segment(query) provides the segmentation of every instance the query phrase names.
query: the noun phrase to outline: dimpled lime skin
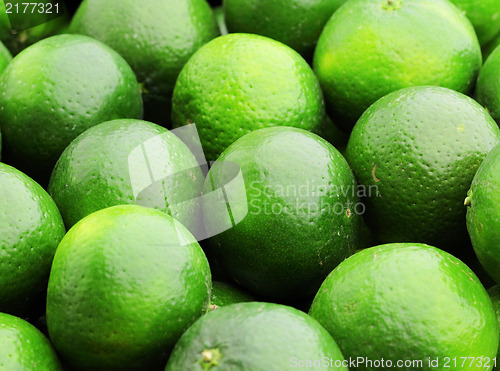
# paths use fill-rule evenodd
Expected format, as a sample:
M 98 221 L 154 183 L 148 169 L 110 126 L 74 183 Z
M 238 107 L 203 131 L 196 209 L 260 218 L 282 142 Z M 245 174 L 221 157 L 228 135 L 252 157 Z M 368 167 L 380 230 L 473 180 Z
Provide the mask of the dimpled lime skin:
M 500 286 L 496 285 L 487 290 L 489 295 L 499 323 L 500 325 Z M 497 354 L 497 363 L 500 355 L 500 348 L 499 346 L 499 351 Z
M 203 185 L 204 177 L 192 152 L 178 137 L 164 128 L 149 122 L 130 119 L 121 119 L 103 123 L 90 128 L 74 140 L 65 150 L 54 168 L 48 190 L 60 209 L 67 228 L 71 227 L 79 220 L 93 212 L 115 205 L 136 203 L 165 211 L 184 222 L 189 215 L 182 214 L 180 210 L 169 210 L 170 204 L 187 200 L 200 196 Z M 164 188 L 154 187 L 145 193 L 140 191 L 156 181 L 163 181 Z
M 49 280 L 47 300 L 47 324 L 50 337 L 61 356 L 73 367 L 78 370 L 153 370 L 163 367 L 166 361 L 166 354 L 187 327 L 206 312 L 210 296 L 211 278 L 208 262 L 199 244 L 183 226 L 165 213 L 135 205 L 113 206 L 92 214 L 77 223 L 67 234 L 57 249 Z
M 44 189 L 26 175 L 8 165 L 0 163 L 0 311 L 16 314 L 34 304 L 40 296 L 44 296 L 53 257 L 57 247 L 65 232 L 63 221 L 56 205 Z
M 316 47 L 313 66 L 324 92 L 328 112 L 336 123 L 350 130 L 356 121 L 367 108 L 378 99 L 389 93 L 408 86 L 429 85 L 441 86 L 466 93 L 472 88 L 482 63 L 480 46 L 472 26 L 465 16 L 447 0 L 352 0 L 340 8 L 330 19 L 323 30 Z
M 21 371 L 28 370 L 53 371 L 62 371 L 63 369 L 57 355 L 50 342 L 41 332 L 29 323 L 17 317 L 4 313 L 0 313 L 0 369 L 5 370 L 17 370 Z
M 473 0 L 451 0 L 457 7 L 464 11 L 474 27 L 479 41 L 482 46 L 492 40 L 500 31 L 500 0 L 483 0 L 479 1 Z
M 372 105 L 359 120 L 353 130 L 347 146 L 346 157 L 358 181 L 372 191 L 370 197 L 364 199 L 367 209 L 367 224 L 382 243 L 397 242 L 419 242 L 431 244 L 443 249 L 456 252 L 468 239 L 466 234 L 464 199 L 476 171 L 488 153 L 500 140 L 500 130 L 494 121 L 478 103 L 463 94 L 441 87 L 411 87 L 389 94 Z
M 324 117 L 324 104 L 320 86 L 312 70 L 304 59 L 292 49 L 278 42 L 262 36 L 246 34 L 230 34 L 213 40 L 200 49 L 188 62 L 181 72 L 175 86 L 172 104 L 172 121 L 175 128 L 192 123 L 196 124 L 207 160 L 215 160 L 222 151 L 243 135 L 257 129 L 272 126 L 292 126 L 318 133 Z
M 401 369 L 436 369 L 429 366 L 428 357 L 435 359 L 439 356 L 439 367 L 444 367 L 445 357 L 489 357 L 491 366 L 498 349 L 498 329 L 497 319 L 487 292 L 473 272 L 462 261 L 441 250 L 424 244 L 402 243 L 376 246 L 357 253 L 340 264 L 324 281 L 313 302 L 309 314 L 320 322 L 334 337 L 345 357 L 366 357 L 371 360 L 392 360 L 395 368 L 397 360 L 423 360 L 423 365 L 410 367 L 397 367 Z M 451 369 L 486 369 L 478 366 L 475 358 L 471 368 L 470 361 L 462 368 L 451 365 Z M 365 364 L 357 368 L 362 370 L 377 369 Z
M 467 228 L 475 251 L 481 264 L 489 275 L 498 283 L 500 282 L 500 145 L 497 145 L 488 155 L 479 168 L 473 179 L 467 198 L 466 204 L 468 204 L 466 222 L 467 220 Z
M 223 4 L 226 24 L 229 32 L 238 32 L 253 33 L 269 37 L 285 44 L 297 51 L 307 59 L 311 59 L 318 39 L 324 26 L 330 17 L 346 0 L 249 0 L 224 0 Z
M 5 46 L 4 44 L 0 42 L 0 75 L 4 71 L 12 59 L 12 56 L 10 52 Z
M 88 128 L 105 121 L 121 118 L 140 118 L 142 114 L 142 99 L 140 95 L 140 88 L 133 72 L 124 59 L 111 49 L 98 41 L 82 35 L 60 35 L 45 39 L 29 47 L 15 57 L 0 77 L 0 124 L 2 128 L 4 161 L 16 167 L 43 183 L 47 181 L 54 165 L 66 146 L 77 136 Z
M 477 81 L 475 95 L 476 100 L 484 106 L 495 120 L 500 124 L 500 80 L 498 77 L 500 73 L 500 48 L 496 48 L 490 55 L 484 64 L 483 68 L 482 68 Z
M 253 296 L 247 293 L 234 285 L 219 281 L 213 281 L 212 286 L 211 296 L 210 303 L 210 309 L 215 309 L 219 307 L 226 306 L 231 304 L 245 302 L 254 301 Z
M 211 370 L 280 371 L 299 366 L 299 360 L 321 360 L 325 358 L 339 363 L 345 360 L 334 340 L 318 322 L 303 312 L 287 306 L 269 303 L 251 302 L 230 305 L 213 311 L 199 319 L 183 334 L 173 351 L 164 371 L 190 370 L 194 371 Z M 212 354 L 214 361 L 204 361 L 203 354 Z M 347 370 L 343 367 L 333 367 L 334 369 Z
M 149 0 L 145 2 L 133 0 L 84 0 L 78 9 L 71 23 L 70 32 L 89 35 L 105 43 L 120 53 L 133 68 L 139 80 L 144 86 L 145 115 L 147 119 L 159 124 L 168 123 L 170 119 L 171 96 L 177 76 L 184 65 L 196 50 L 219 34 L 214 15 L 206 0 Z
M 233 227 L 211 238 L 208 253 L 212 254 L 228 274 L 240 284 L 252 292 L 276 300 L 298 299 L 314 293 L 331 270 L 344 259 L 356 250 L 361 216 L 355 211 L 358 200 L 355 179 L 346 161 L 333 146 L 313 133 L 290 127 L 264 128 L 245 135 L 224 151 L 212 167 L 205 182 L 204 201 L 205 219 L 209 233 L 214 230 L 218 223 L 224 223 L 226 216 L 215 204 L 208 202 L 209 193 L 224 186 L 234 221 L 246 211 L 243 219 Z M 245 189 L 234 186 L 225 186 L 234 174 L 234 164 L 240 167 Z

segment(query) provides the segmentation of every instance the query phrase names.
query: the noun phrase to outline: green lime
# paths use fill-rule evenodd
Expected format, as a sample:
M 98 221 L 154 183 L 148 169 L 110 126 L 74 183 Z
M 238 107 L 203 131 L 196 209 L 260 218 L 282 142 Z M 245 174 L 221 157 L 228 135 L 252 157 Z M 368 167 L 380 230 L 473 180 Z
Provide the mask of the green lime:
M 223 10 L 222 6 L 218 6 L 213 9 L 215 18 L 221 35 L 227 35 L 228 33 L 227 26 L 226 26 L 224 10 Z
M 497 319 L 487 292 L 473 272 L 462 261 L 441 250 L 424 244 L 401 243 L 376 246 L 357 253 L 340 264 L 324 281 L 314 300 L 309 313 L 323 325 L 334 337 L 345 358 L 362 359 L 355 367 L 360 370 L 393 369 L 405 370 L 468 369 L 491 369 L 497 352 L 499 335 Z M 464 363 L 464 357 L 471 357 Z
M 479 75 L 476 86 L 475 97 L 479 103 L 481 103 L 489 112 L 494 119 L 500 124 L 500 83 L 498 76 L 500 73 L 500 48 L 496 48 L 490 55 L 484 64 Z
M 203 174 L 192 152 L 177 136 L 160 126 L 145 121 L 129 119 L 121 119 L 103 123 L 90 128 L 75 139 L 65 150 L 55 166 L 48 189 L 60 210 L 68 229 L 82 218 L 94 212 L 111 206 L 123 204 L 139 204 L 168 212 L 190 229 L 195 227 L 196 220 L 191 220 L 190 203 L 186 204 L 188 209 L 181 204 L 201 196 L 204 179 Z
M 330 271 L 356 249 L 362 205 L 358 203 L 357 189 L 354 177 L 346 161 L 333 146 L 315 134 L 293 127 L 275 127 L 261 129 L 245 135 L 225 150 L 212 167 L 205 181 L 204 196 L 204 207 L 207 232 L 211 237 L 209 252 L 235 281 L 252 292 L 276 300 L 294 300 L 313 294 Z
M 27 322 L 17 317 L 0 312 L 0 369 L 8 371 L 40 370 L 41 371 L 62 371 L 63 369 L 57 355 L 50 342 L 39 330 Z
M 220 281 L 213 281 L 212 285 L 212 289 L 210 303 L 210 309 L 213 310 L 225 306 L 236 303 L 247 302 L 254 301 L 254 297 L 251 295 L 243 291 L 239 287 Z
M 465 204 L 468 206 L 467 211 L 467 228 L 475 251 L 479 260 L 486 271 L 498 284 L 500 281 L 500 172 L 500 145 L 497 145 L 488 155 L 479 168 L 473 179 Z
M 164 371 L 190 370 L 195 371 L 211 370 L 280 371 L 298 367 L 331 367 L 338 370 L 348 370 L 341 364 L 346 363 L 336 343 L 324 328 L 313 318 L 298 310 L 287 306 L 269 303 L 252 302 L 231 305 L 212 311 L 198 320 L 184 333 L 176 345 Z
M 60 214 L 54 202 L 44 189 L 26 175 L 6 164 L 0 163 L 0 311 L 15 314 L 24 314 L 24 310 L 30 310 L 45 295 L 51 264 L 57 247 L 65 233 L 64 225 Z
M 347 148 L 346 157 L 358 181 L 372 192 L 364 199 L 367 209 L 366 220 L 370 228 L 382 243 L 395 242 L 418 242 L 427 243 L 456 253 L 468 240 L 465 222 L 465 211 L 463 201 L 474 175 L 482 161 L 493 147 L 500 142 L 500 130 L 494 121 L 478 103 L 463 94 L 445 88 L 428 86 L 406 88 L 383 97 L 371 106 L 358 121 L 351 134 Z
M 451 0 L 457 7 L 464 11 L 474 27 L 479 41 L 482 46 L 492 40 L 500 31 L 500 0 Z
M 175 86 L 172 104 L 172 120 L 175 128 L 192 123 L 196 124 L 207 159 L 214 160 L 231 144 L 245 134 L 257 129 L 273 126 L 292 126 L 318 133 L 324 119 L 324 105 L 320 86 L 312 70 L 304 59 L 292 49 L 278 42 L 262 36 L 246 34 L 231 34 L 212 40 L 193 55 L 181 72 Z
M 253 33 L 269 37 L 285 44 L 297 51 L 307 59 L 311 59 L 318 39 L 323 28 L 330 17 L 347 0 L 295 0 L 291 1 L 273 0 L 224 0 L 223 4 L 226 23 L 229 32 Z
M 57 9 L 61 14 L 55 18 L 56 13 L 56 9 L 53 5 L 50 13 L 40 13 L 42 6 L 35 7 L 36 14 L 32 17 L 30 13 L 33 8 L 33 1 L 27 8 L 27 13 L 22 13 L 27 2 L 15 1 L 0 1 L 0 40 L 14 56 L 27 47 L 43 39 L 60 33 L 69 23 L 69 17 L 63 13 L 63 9 L 61 5 Z M 22 22 L 16 22 L 13 29 L 10 17 L 16 14 L 18 8 L 20 17 L 15 19 Z M 12 4 L 9 8 L 10 16 L 6 12 L 5 2 Z M 36 3 L 37 5 L 47 3 L 47 1 Z M 43 9 L 49 9 L 46 5 Z M 19 4 L 17 9 L 15 4 Z
M 6 48 L 4 44 L 0 42 L 0 74 L 2 74 L 5 69 L 12 59 L 12 56 L 8 49 Z
M 500 325 L 500 286 L 497 285 L 487 290 L 489 295 L 499 323 Z M 499 351 L 497 354 L 497 361 L 499 360 L 500 352 L 500 348 L 499 346 Z M 496 367 L 496 362 L 495 365 Z
M 2 128 L 4 161 L 18 168 L 43 183 L 47 182 L 54 165 L 65 148 L 71 141 L 88 128 L 105 121 L 121 118 L 140 118 L 142 114 L 142 104 L 139 85 L 132 70 L 116 52 L 98 41 L 85 36 L 75 35 L 60 35 L 45 39 L 29 47 L 15 57 L 0 77 L 0 124 Z
M 190 233 L 177 221 L 163 212 L 135 205 L 127 205 L 108 208 L 89 215 L 69 230 L 57 249 L 49 279 L 47 299 L 47 324 L 51 340 L 63 358 L 73 367 L 79 370 L 146 370 L 157 369 L 165 364 L 167 353 L 190 324 L 207 311 L 209 301 L 211 282 L 210 269 L 202 249 Z
M 446 0 L 351 0 L 334 13 L 323 30 L 318 42 L 314 57 L 314 68 L 324 92 L 328 110 L 335 122 L 350 130 L 356 121 L 367 108 L 378 99 L 389 93 L 405 87 L 423 85 L 434 85 L 446 87 L 461 92 L 468 92 L 473 86 L 482 63 L 480 46 L 472 26 L 469 21 L 456 7 Z
M 205 0 L 150 0 L 146 1 L 126 0 L 84 0 L 78 9 L 71 23 L 70 32 L 89 35 L 105 43 L 120 53 L 127 61 L 135 72 L 139 81 L 142 85 L 146 119 L 159 124 L 167 124 L 170 120 L 171 96 L 176 79 L 181 69 L 195 51 L 219 34 L 216 22 L 212 11 Z

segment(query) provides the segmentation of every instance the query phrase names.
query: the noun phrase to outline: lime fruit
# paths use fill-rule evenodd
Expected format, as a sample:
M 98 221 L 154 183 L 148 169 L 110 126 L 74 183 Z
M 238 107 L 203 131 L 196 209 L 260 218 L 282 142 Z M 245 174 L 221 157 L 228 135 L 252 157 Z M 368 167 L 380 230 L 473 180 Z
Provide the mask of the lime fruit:
M 224 10 L 222 6 L 218 6 L 213 9 L 215 18 L 221 35 L 227 35 L 228 33 L 227 26 L 226 26 Z
M 229 370 L 280 371 L 294 367 L 312 367 L 312 365 L 306 366 L 305 361 L 327 362 L 322 367 L 330 367 L 330 360 L 335 369 L 347 370 L 347 367 L 342 367 L 343 357 L 337 345 L 331 336 L 318 322 L 308 315 L 293 308 L 277 304 L 253 302 L 229 305 L 211 312 L 197 320 L 182 336 L 176 345 L 164 371 L 191 370 Z
M 500 130 L 494 121 L 478 103 L 463 94 L 445 88 L 428 86 L 406 88 L 383 97 L 371 106 L 358 121 L 353 130 L 347 146 L 346 157 L 358 181 L 366 188 L 373 191 L 364 199 L 367 209 L 366 220 L 370 228 L 382 243 L 395 242 L 424 242 L 455 253 L 468 240 L 465 222 L 465 211 L 463 201 L 474 175 L 482 161 L 494 146 L 500 142 Z
M 62 371 L 63 369 L 57 355 L 50 342 L 41 332 L 29 323 L 17 317 L 4 313 L 0 313 L 0 369 L 5 370 L 19 370 L 19 371 L 36 369 L 42 371 Z
M 318 39 L 323 28 L 330 17 L 346 0 L 294 0 L 290 1 L 274 0 L 223 0 L 223 6 L 226 23 L 229 32 L 253 33 L 269 37 L 288 45 L 309 60 L 312 56 Z
M 497 320 L 493 307 L 486 291 L 472 271 L 458 259 L 439 249 L 424 244 L 401 243 L 376 246 L 357 253 L 340 264 L 326 279 L 317 293 L 309 313 L 323 325 L 334 337 L 345 358 L 360 358 L 366 360 L 356 365 L 359 370 L 374 370 L 378 368 L 413 369 L 429 370 L 434 369 L 482 369 L 480 362 L 486 363 L 486 356 L 491 366 L 497 352 L 499 335 Z M 462 357 L 475 357 L 464 364 Z M 457 366 L 452 362 L 456 356 Z M 382 367 L 381 360 L 386 361 Z
M 465 203 L 468 207 L 466 220 L 468 230 L 472 244 L 480 262 L 488 274 L 498 283 L 500 283 L 500 145 L 497 145 L 488 155 L 479 168 L 472 181 Z
M 150 0 L 146 2 L 139 2 L 135 0 L 84 0 L 78 9 L 70 25 L 70 32 L 89 35 L 105 43 L 120 53 L 132 67 L 143 87 L 143 95 L 145 107 L 145 119 L 164 125 L 170 121 L 171 96 L 176 79 L 182 67 L 196 50 L 219 34 L 213 12 L 205 0 Z
M 462 92 L 468 92 L 473 86 L 482 63 L 480 47 L 473 28 L 469 21 L 456 7 L 446 0 L 351 0 L 334 13 L 323 30 L 318 42 L 315 52 L 313 65 L 324 92 L 328 111 L 336 123 L 350 130 L 356 121 L 367 108 L 378 99 L 393 91 L 410 86 L 425 85 L 438 85 Z
M 53 257 L 58 245 L 65 233 L 64 225 L 60 214 L 54 202 L 43 188 L 26 175 L 8 165 L 0 163 L 0 311 L 15 314 L 23 314 L 26 309 L 30 310 L 46 292 L 46 287 Z
M 42 183 L 47 182 L 54 165 L 66 146 L 77 136 L 88 128 L 105 121 L 121 118 L 140 118 L 142 114 L 142 103 L 139 85 L 132 70 L 116 52 L 98 41 L 86 36 L 76 35 L 60 35 L 45 39 L 26 49 L 15 57 L 0 77 L 0 124 L 2 128 L 4 161 L 13 165 Z
M 278 42 L 262 36 L 246 34 L 230 34 L 213 40 L 197 51 L 184 67 L 180 74 L 175 86 L 172 104 L 172 120 L 175 128 L 192 123 L 196 124 L 207 160 L 214 160 L 233 142 L 245 134 L 257 129 L 272 126 L 292 126 L 318 133 L 324 118 L 324 102 L 319 84 L 312 70 L 304 59 L 292 49 Z
M 9 6 L 10 16 L 6 12 L 5 1 L 0 1 L 0 40 L 8 49 L 14 55 L 16 55 L 27 47 L 45 38 L 61 33 L 69 23 L 69 17 L 64 12 L 62 4 L 59 4 L 57 10 L 53 5 L 50 10 L 48 6 L 41 6 L 40 4 L 48 3 L 48 1 L 33 3 L 26 8 L 27 13 L 21 13 L 24 9 L 26 4 L 19 1 L 7 1 L 13 6 Z M 16 24 L 12 25 L 11 16 L 15 16 Z M 52 11 L 52 13 L 40 12 L 42 9 Z M 30 16 L 32 8 L 36 12 L 34 16 Z M 59 10 L 60 15 L 54 18 Z M 33 8 L 33 4 L 38 4 L 34 7 Z M 16 3 L 19 4 L 16 9 Z
M 210 240 L 209 252 L 229 275 L 244 287 L 254 293 L 277 300 L 298 299 L 314 293 L 331 270 L 356 249 L 360 218 L 356 183 L 348 164 L 339 152 L 330 144 L 315 134 L 293 127 L 275 127 L 261 129 L 245 135 L 225 150 L 212 167 L 205 181 L 203 204 L 208 235 L 213 236 Z
M 500 124 L 500 80 L 498 76 L 500 76 L 500 48 L 496 48 L 490 55 L 484 64 L 483 68 L 482 68 L 477 81 L 475 95 L 476 100 L 484 106 L 495 120 Z
M 12 59 L 12 56 L 8 49 L 6 48 L 4 44 L 0 42 L 0 76 Z
M 500 31 L 500 0 L 451 0 L 459 9 L 463 10 L 475 29 L 479 41 L 482 46 L 492 40 Z
M 211 295 L 210 304 L 209 308 L 212 310 L 225 306 L 236 303 L 247 302 L 254 301 L 254 297 L 234 285 L 229 284 L 221 281 L 213 281 Z
M 202 249 L 190 233 L 178 222 L 163 212 L 135 205 L 127 205 L 108 208 L 89 215 L 69 230 L 57 249 L 49 279 L 47 299 L 47 324 L 50 337 L 63 358 L 76 370 L 144 370 L 156 369 L 166 364 L 166 354 L 187 327 L 206 312 L 209 300 L 211 281 L 209 266 Z
M 190 229 L 195 227 L 196 219 L 190 221 L 192 214 L 184 207 L 177 207 L 182 203 L 200 196 L 203 186 L 204 176 L 192 152 L 177 136 L 160 126 L 145 121 L 129 119 L 120 119 L 103 123 L 90 128 L 75 139 L 65 150 L 58 161 L 52 174 L 48 190 L 60 209 L 67 228 L 71 227 L 82 218 L 94 212 L 111 206 L 123 204 L 137 204 L 155 208 L 169 213 Z

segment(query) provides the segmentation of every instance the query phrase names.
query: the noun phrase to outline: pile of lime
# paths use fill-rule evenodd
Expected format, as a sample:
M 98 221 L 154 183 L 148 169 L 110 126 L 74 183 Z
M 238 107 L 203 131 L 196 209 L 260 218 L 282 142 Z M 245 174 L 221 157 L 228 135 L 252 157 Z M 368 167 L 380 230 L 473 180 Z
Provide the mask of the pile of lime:
M 0 1 L 0 370 L 85 371 L 278 371 L 298 369 L 496 370 L 500 328 L 500 0 L 87 0 L 66 2 L 45 0 L 33 3 Z

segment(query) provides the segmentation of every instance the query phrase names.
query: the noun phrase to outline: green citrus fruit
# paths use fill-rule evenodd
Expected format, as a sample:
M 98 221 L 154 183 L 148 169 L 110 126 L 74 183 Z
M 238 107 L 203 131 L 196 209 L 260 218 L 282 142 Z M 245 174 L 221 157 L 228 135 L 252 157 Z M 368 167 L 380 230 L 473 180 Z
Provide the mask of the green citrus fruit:
M 226 26 L 224 10 L 223 10 L 222 6 L 218 6 L 213 9 L 215 18 L 221 35 L 227 35 L 228 33 L 227 26 Z
M 500 169 L 500 145 L 497 145 L 488 155 L 479 168 L 473 179 L 465 204 L 468 205 L 467 212 L 467 228 L 475 251 L 479 260 L 489 275 L 498 283 L 500 282 Z
M 328 111 L 336 123 L 350 129 L 365 110 L 378 99 L 393 91 L 410 86 L 425 85 L 438 85 L 462 92 L 468 92 L 474 84 L 482 62 L 480 47 L 473 28 L 469 21 L 456 7 L 446 0 L 351 0 L 335 12 L 324 28 L 318 42 L 314 57 L 314 68 L 324 92 Z
M 142 103 L 139 86 L 132 70 L 123 59 L 114 51 L 98 41 L 85 36 L 75 35 L 60 35 L 45 39 L 31 46 L 15 57 L 0 77 L 0 124 L 2 128 L 4 160 L 43 182 L 47 181 L 58 158 L 68 144 L 77 136 L 88 128 L 105 121 L 120 118 L 140 118 L 142 114 Z
M 351 134 L 347 148 L 346 157 L 358 181 L 367 188 L 374 190 L 366 199 L 368 224 L 382 243 L 395 242 L 424 242 L 454 252 L 468 240 L 465 223 L 464 197 L 479 166 L 488 153 L 500 140 L 500 130 L 494 121 L 478 103 L 463 94 L 442 87 L 410 87 L 387 95 L 371 106 L 358 121 Z
M 346 0 L 294 0 L 290 1 L 276 0 L 224 0 L 223 4 L 226 22 L 229 32 L 253 33 L 269 37 L 285 44 L 296 50 L 307 59 L 311 59 L 318 39 L 325 24 L 331 16 Z
M 207 231 L 211 238 L 209 251 L 229 275 L 245 288 L 259 295 L 278 300 L 298 299 L 314 293 L 329 272 L 356 249 L 361 210 L 358 203 L 356 183 L 347 162 L 333 146 L 315 134 L 300 129 L 288 127 L 276 127 L 257 130 L 242 137 L 224 151 L 212 167 L 205 181 L 204 196 L 204 208 Z
M 451 0 L 457 7 L 464 11 L 474 27 L 479 41 L 481 45 L 484 45 L 493 39 L 500 31 L 500 0 Z
M 47 282 L 53 257 L 57 247 L 65 232 L 63 221 L 55 203 L 45 191 L 29 177 L 17 170 L 0 162 L 0 311 L 15 314 L 34 305 L 39 298 L 45 296 Z
M 212 286 L 211 296 L 210 303 L 210 309 L 213 310 L 225 306 L 236 303 L 254 301 L 253 296 L 243 291 L 239 288 L 234 285 L 229 284 L 221 281 L 213 281 Z
M 8 314 L 0 313 L 0 369 L 5 370 L 20 371 L 29 370 L 52 371 L 62 371 L 63 369 L 56 353 L 48 339 L 37 329 L 26 321 Z
M 334 369 L 347 370 L 347 367 L 342 367 L 343 357 L 335 341 L 319 323 L 308 315 L 293 308 L 277 304 L 253 302 L 230 305 L 213 311 L 197 320 L 182 336 L 176 345 L 164 371 L 191 370 L 228 370 L 281 371 L 296 367 L 314 367 L 305 363 L 315 361 L 319 367 L 329 367 L 332 363 Z
M 497 285 L 487 290 L 489 295 L 499 323 L 500 325 L 500 286 Z M 500 352 L 500 348 L 499 346 L 499 351 L 497 354 L 497 363 L 499 360 Z M 496 367 L 496 362 L 495 365 Z
M 481 103 L 489 112 L 494 119 L 500 124 L 500 81 L 498 77 L 500 73 L 500 48 L 496 48 L 490 55 L 484 64 L 479 75 L 476 86 L 475 97 L 479 103 Z
M 37 5 L 34 9 L 36 13 L 30 15 L 34 5 L 28 5 L 26 13 L 22 13 L 25 7 L 21 1 L 0 1 L 0 40 L 8 49 L 13 55 L 17 55 L 20 51 L 44 38 L 46 38 L 61 33 L 65 27 L 69 24 L 69 17 L 65 14 L 61 4 L 56 10 L 60 12 L 58 17 L 53 17 L 57 15 L 55 6 L 50 9 L 46 5 L 42 9 L 49 9 L 53 13 L 38 13 L 42 8 L 39 4 L 47 3 L 49 1 L 41 1 L 36 3 Z M 7 15 L 5 2 L 14 5 L 8 9 L 12 12 Z M 9 19 L 14 16 L 17 24 L 12 24 L 11 19 Z M 16 3 L 20 6 L 15 8 Z M 18 8 L 20 13 L 16 13 Z
M 213 40 L 196 52 L 181 71 L 174 90 L 172 105 L 172 119 L 174 128 L 192 123 L 196 124 L 207 160 L 215 160 L 223 150 L 243 135 L 254 130 L 271 126 L 293 126 L 318 133 L 324 118 L 324 105 L 320 86 L 312 70 L 304 59 L 289 47 L 278 42 L 262 36 L 246 34 L 230 34 Z
M 492 369 L 483 367 L 486 362 L 492 365 L 498 349 L 498 328 L 497 319 L 487 292 L 473 272 L 462 261 L 441 250 L 424 244 L 400 243 L 376 246 L 355 254 L 340 264 L 324 281 L 314 300 L 309 313 L 321 323 L 334 337 L 345 357 L 360 358 L 365 361 L 356 365 L 356 369 L 367 370 L 385 369 L 414 370 L 451 369 L 455 370 L 472 369 Z M 475 357 L 464 365 L 462 357 Z
M 0 75 L 4 71 L 12 59 L 12 56 L 8 49 L 6 48 L 4 44 L 0 42 Z
M 89 215 L 70 229 L 58 247 L 50 275 L 47 298 L 47 324 L 50 336 L 56 348 L 67 362 L 77 370 L 151 370 L 163 366 L 166 361 L 166 354 L 187 327 L 206 311 L 209 301 L 211 280 L 209 266 L 202 249 L 190 233 L 178 222 L 163 212 L 135 205 L 126 205 L 108 208 Z
M 155 124 L 139 120 L 121 119 L 103 123 L 90 128 L 75 139 L 65 150 L 55 166 L 48 189 L 60 209 L 67 228 L 91 213 L 107 207 L 123 204 L 139 204 L 168 212 L 189 228 L 194 227 L 197 220 L 190 220 L 190 211 L 175 205 L 201 196 L 204 179 L 203 174 L 194 156 L 187 146 L 175 135 L 166 129 Z
M 171 96 L 176 79 L 182 67 L 196 50 L 219 34 L 216 22 L 212 11 L 205 0 L 150 0 L 145 2 L 133 0 L 84 0 L 78 9 L 71 23 L 70 32 L 89 35 L 105 43 L 120 53 L 132 67 L 143 86 L 146 119 L 161 124 L 170 122 L 170 112 Z

